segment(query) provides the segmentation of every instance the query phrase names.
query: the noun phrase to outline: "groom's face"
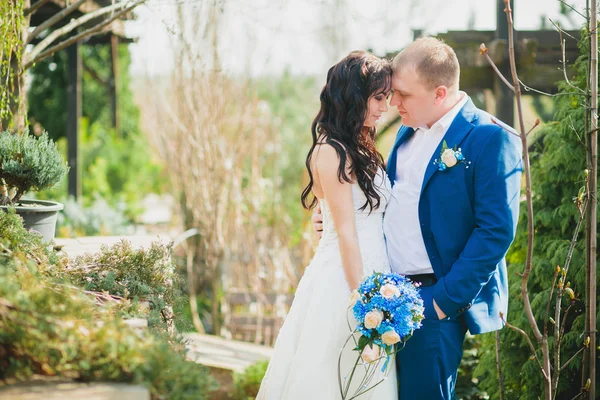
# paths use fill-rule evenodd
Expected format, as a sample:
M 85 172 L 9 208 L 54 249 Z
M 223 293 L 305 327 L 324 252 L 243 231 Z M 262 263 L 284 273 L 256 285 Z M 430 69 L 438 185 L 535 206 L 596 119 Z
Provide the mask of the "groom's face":
M 416 72 L 415 68 L 405 67 L 394 72 L 392 83 L 393 93 L 390 102 L 390 107 L 396 107 L 402 119 L 402 124 L 413 128 L 417 128 L 423 126 L 430 126 L 436 121 L 435 117 L 436 113 L 436 90 L 428 88 L 421 80 Z

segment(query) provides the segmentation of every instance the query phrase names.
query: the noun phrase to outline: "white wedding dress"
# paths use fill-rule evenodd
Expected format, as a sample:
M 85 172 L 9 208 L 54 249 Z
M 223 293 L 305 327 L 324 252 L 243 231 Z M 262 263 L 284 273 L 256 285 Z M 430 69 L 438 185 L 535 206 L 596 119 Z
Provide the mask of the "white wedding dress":
M 338 380 L 338 359 L 340 352 L 351 332 L 347 320 L 350 292 L 343 269 L 337 235 L 331 213 L 325 200 L 320 201 L 323 218 L 323 234 L 315 254 L 298 285 L 293 303 L 276 340 L 274 351 L 256 400 L 337 400 L 341 398 Z M 364 277 L 376 272 L 390 272 L 383 232 L 383 214 L 391 193 L 391 187 L 385 171 L 380 171 L 374 182 L 381 199 L 380 207 L 369 214 L 369 207 L 362 211 L 358 209 L 365 204 L 366 198 L 358 184 L 354 183 L 352 189 L 359 245 L 362 259 Z M 397 395 L 395 360 L 391 358 L 389 375 L 375 388 L 361 395 L 358 399 L 395 400 Z M 342 360 L 342 379 L 352 368 L 359 353 L 352 350 L 354 343 L 347 343 Z M 353 384 L 361 380 L 363 368 L 359 365 L 352 380 Z M 384 376 L 378 369 L 378 373 L 369 386 L 382 380 Z M 351 317 L 352 328 L 356 327 L 356 321 Z

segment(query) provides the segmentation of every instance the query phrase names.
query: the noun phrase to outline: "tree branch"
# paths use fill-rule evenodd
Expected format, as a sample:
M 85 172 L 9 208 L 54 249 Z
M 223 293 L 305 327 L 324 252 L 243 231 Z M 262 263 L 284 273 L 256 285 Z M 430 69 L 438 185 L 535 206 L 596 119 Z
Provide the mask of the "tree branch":
M 524 305 L 524 309 L 534 335 L 538 342 L 542 343 L 544 338 L 541 333 L 534 316 L 529 298 L 527 285 L 532 266 L 533 246 L 535 233 L 534 228 L 534 219 L 532 199 L 532 192 L 530 163 L 524 124 L 522 107 L 520 86 L 516 66 L 514 43 L 514 26 L 512 16 L 512 12 L 509 0 L 504 0 L 508 24 L 508 39 L 510 68 L 516 100 L 522 145 L 523 149 L 523 161 L 526 184 L 525 188 L 526 192 L 528 223 L 528 241 L 525 268 L 522 278 L 521 289 Z M 543 369 L 546 380 L 550 378 L 548 373 Z
M 562 37 L 562 30 L 559 31 L 561 43 L 562 59 L 562 63 L 563 67 L 562 68 L 564 76 L 565 82 L 572 88 L 581 93 L 585 95 L 586 93 L 584 90 L 572 84 L 569 79 L 567 75 L 566 58 L 566 47 L 565 42 L 566 42 Z
M 148 0 L 138 0 L 127 8 L 116 14 L 111 18 L 68 39 L 46 50 L 35 58 L 30 58 L 30 60 L 24 63 L 23 70 L 27 69 L 36 63 L 71 45 L 72 44 L 83 39 L 96 34 L 101 33 L 102 29 L 123 15 L 139 5 L 147 1 Z
M 561 371 L 565 369 L 577 356 L 587 348 L 587 346 L 583 346 L 567 361 L 563 364 L 559 371 Z
M 540 121 L 540 120 L 541 119 L 537 118 L 534 124 L 525 135 L 527 137 L 538 125 L 539 127 Z
M 87 64 L 88 63 L 82 62 L 82 66 L 85 72 L 86 72 L 95 80 L 100 84 L 105 87 L 106 90 L 110 89 L 111 85 L 109 81 L 105 80 L 101 77 L 98 74 L 94 69 Z
M 577 40 L 578 39 L 574 37 L 566 31 L 564 30 L 556 23 L 551 19 L 549 19 L 549 20 L 557 30 L 559 33 L 563 33 L 571 38 L 575 40 Z
M 37 10 L 50 1 L 51 0 L 38 0 L 34 5 L 24 10 L 24 16 L 26 17 L 36 12 Z
M 564 96 L 569 95 L 569 96 L 574 95 L 583 95 L 583 94 L 579 92 L 575 92 L 559 93 L 552 94 L 545 92 L 539 90 L 528 86 L 525 84 L 519 79 L 519 82 L 523 89 L 528 92 L 531 91 L 545 96 L 552 97 Z
M 488 53 L 488 49 L 484 43 L 481 43 L 480 48 L 480 54 L 485 56 L 487 60 L 492 67 L 496 73 L 510 90 L 514 93 L 515 93 L 515 89 L 513 85 L 507 80 L 499 70 L 491 58 Z
M 577 10 L 572 6 L 563 0 L 560 0 L 558 1 L 564 5 L 569 8 L 580 16 L 587 20 L 587 17 L 583 14 Z
M 116 4 L 104 7 L 93 12 L 86 14 L 79 18 L 73 20 L 61 28 L 54 31 L 46 37 L 31 50 L 23 60 L 24 65 L 30 65 L 40 60 L 38 56 L 43 51 L 55 40 L 59 37 L 70 32 L 89 21 L 124 7 L 128 4 L 132 4 L 120 12 L 109 19 L 100 23 L 94 27 L 83 32 L 88 32 L 88 36 L 92 33 L 100 29 L 140 4 L 148 0 L 125 0 Z M 81 35 L 74 36 L 80 39 L 86 36 Z M 61 44 L 71 40 L 69 38 Z M 52 54 L 58 50 L 55 50 L 49 54 Z M 69 44 L 75 43 L 71 41 Z M 68 45 L 60 48 L 67 47 Z
M 496 357 L 497 371 L 499 379 L 500 392 L 499 394 L 500 396 L 500 400 L 504 400 L 504 394 L 505 390 L 504 385 L 504 380 L 502 372 L 501 360 L 500 345 L 501 344 L 500 337 L 500 332 L 498 329 L 495 333 L 496 351 Z
M 89 0 L 79 0 L 70 6 L 64 9 L 42 23 L 33 30 L 27 37 L 25 44 L 26 45 L 30 43 L 36 37 L 42 32 L 51 27 L 58 22 L 79 8 L 79 6 Z M 37 2 L 40 3 L 45 0 L 41 0 Z
M 555 272 L 553 280 L 551 287 L 549 296 L 546 309 L 544 324 L 544 334 L 547 335 L 548 329 L 549 313 L 550 309 L 550 305 L 552 298 L 555 286 L 556 286 L 557 279 L 560 272 L 560 268 L 561 267 L 557 266 Z M 557 324 L 555 319 L 555 325 Z
M 547 376 L 542 364 L 537 355 L 536 350 L 531 340 L 526 332 L 519 328 L 508 323 L 504 318 L 503 314 L 502 313 L 500 314 L 501 318 L 507 327 L 515 331 L 525 337 L 526 340 L 529 345 L 530 348 L 534 357 L 537 362 L 540 369 L 545 379 L 549 379 Z

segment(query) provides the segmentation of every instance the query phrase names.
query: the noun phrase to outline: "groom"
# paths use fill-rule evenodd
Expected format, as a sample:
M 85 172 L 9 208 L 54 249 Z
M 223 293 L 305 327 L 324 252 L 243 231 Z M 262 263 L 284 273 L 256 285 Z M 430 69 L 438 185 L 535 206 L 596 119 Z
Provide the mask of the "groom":
M 507 314 L 508 282 L 504 257 L 514 237 L 518 218 L 521 167 L 521 143 L 514 131 L 485 112 L 476 108 L 466 93 L 459 91 L 459 65 L 454 49 L 434 38 L 420 38 L 404 49 L 393 60 L 394 73 L 390 106 L 397 108 L 403 124 L 398 133 L 387 163 L 387 172 L 393 187 L 393 195 L 385 213 L 384 224 L 388 253 L 393 272 L 409 276 L 413 281 L 420 282 L 425 311 L 423 325 L 396 356 L 400 400 L 452 399 L 466 331 L 477 334 L 498 330 L 504 326 L 499 313 Z M 316 230 L 320 218 L 318 214 L 313 217 Z

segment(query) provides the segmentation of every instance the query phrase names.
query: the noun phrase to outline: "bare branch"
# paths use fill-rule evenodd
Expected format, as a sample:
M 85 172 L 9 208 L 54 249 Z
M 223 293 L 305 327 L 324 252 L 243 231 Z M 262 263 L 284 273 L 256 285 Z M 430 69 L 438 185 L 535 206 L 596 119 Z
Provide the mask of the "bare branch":
M 523 161 L 526 184 L 525 188 L 526 192 L 528 223 L 527 233 L 528 241 L 525 268 L 522 279 L 521 288 L 523 299 L 525 312 L 535 337 L 539 343 L 543 343 L 543 338 L 534 316 L 529 297 L 527 284 L 532 267 L 533 247 L 535 233 L 534 228 L 531 176 L 529 155 L 525 130 L 521 100 L 521 94 L 519 80 L 516 65 L 514 43 L 514 25 L 512 17 L 512 9 L 508 0 L 504 0 L 508 24 L 508 39 L 510 68 L 516 100 L 523 152 Z M 546 379 L 549 379 L 549 370 L 543 369 Z
M 491 122 L 496 125 L 503 128 L 504 129 L 510 134 L 519 138 L 522 136 L 518 133 L 513 131 L 514 130 L 507 129 L 506 130 L 505 125 L 501 124 L 500 122 L 493 118 L 491 118 Z M 516 274 L 521 277 L 522 277 L 522 274 L 518 273 Z
M 148 0 L 138 0 L 132 4 L 132 5 L 99 24 L 80 33 L 46 50 L 34 59 L 30 59 L 27 63 L 24 64 L 23 69 L 25 70 L 36 63 L 73 44 L 83 39 L 99 33 L 112 22 L 141 4 Z
M 585 215 L 585 211 L 584 213 L 580 213 L 580 217 L 576 226 L 567 256 L 565 264 L 565 276 L 568 272 L 569 268 L 572 257 L 580 228 Z M 587 207 L 588 200 L 587 197 L 584 201 L 583 207 L 584 211 Z M 587 184 L 587 178 L 586 180 L 586 186 Z
M 45 49 L 55 40 L 59 37 L 70 32 L 89 21 L 104 15 L 126 7 L 124 12 L 120 12 L 106 21 L 100 23 L 94 27 L 87 30 L 85 32 L 93 33 L 99 27 L 107 26 L 107 22 L 111 22 L 115 20 L 115 16 L 120 16 L 134 8 L 136 6 L 143 3 L 148 0 L 125 0 L 115 4 L 101 8 L 93 12 L 86 14 L 79 18 L 73 20 L 64 26 L 52 32 L 39 43 L 24 57 L 23 64 L 30 65 L 39 60 L 37 57 Z M 86 36 L 77 35 L 80 39 Z
M 563 0 L 559 0 L 560 4 L 561 3 L 573 11 L 580 16 L 587 20 L 587 17 L 583 14 L 577 10 L 572 6 Z
M 501 360 L 500 347 L 501 343 L 500 338 L 500 332 L 498 329 L 495 333 L 496 351 L 496 358 L 497 370 L 499 382 L 500 390 L 499 394 L 500 396 L 500 400 L 504 400 L 504 390 L 505 392 L 504 383 L 504 377 L 503 379 Z
M 538 125 L 539 127 L 540 121 L 540 120 L 541 119 L 537 118 L 534 124 L 525 135 L 526 136 L 528 136 Z
M 560 367 L 561 343 L 565 328 L 568 314 L 573 306 L 573 303 L 568 307 L 563 316 L 561 325 L 559 327 L 562 298 L 564 291 L 561 287 L 556 297 L 555 314 L 554 341 L 554 370 L 555 370 L 552 383 L 554 398 L 556 398 L 558 386 L 559 376 L 562 369 Z M 566 258 L 563 277 L 566 277 L 572 257 L 575 245 L 577 241 L 579 231 L 585 215 L 585 211 L 580 213 L 580 217 L 576 226 Z M 587 196 L 583 204 L 583 210 L 587 210 Z M 586 188 L 588 184 L 588 180 L 586 177 Z M 557 268 L 557 274 L 559 272 Z
M 542 364 L 537 355 L 536 350 L 529 336 L 526 332 L 519 328 L 508 323 L 504 318 L 503 314 L 501 312 L 500 316 L 502 320 L 509 329 L 511 329 L 520 334 L 524 337 L 529 345 L 530 348 L 533 356 L 537 362 L 540 369 L 545 379 L 549 379 L 543 367 L 542 368 Z
M 549 19 L 550 21 L 557 30 L 559 33 L 564 34 L 575 40 L 577 40 L 577 38 L 576 38 L 571 35 L 566 31 L 564 30 L 556 23 L 551 19 Z
M 564 370 L 577 356 L 587 348 L 587 346 L 583 346 L 567 361 L 564 363 L 560 369 L 560 371 Z
M 93 79 L 103 86 L 108 90 L 111 86 L 109 82 L 98 75 L 98 73 L 91 67 L 88 64 L 84 62 L 82 64 L 83 70 L 89 74 Z
M 567 318 L 571 310 L 574 306 L 575 302 L 572 302 L 567 309 L 564 314 L 562 318 L 562 319 L 559 337 L 560 335 L 561 339 L 564 335 L 564 332 L 566 328 L 566 324 Z M 560 342 L 559 341 L 559 346 L 560 346 Z M 560 351 L 560 347 L 559 348 Z
M 583 94 L 579 92 L 575 92 L 559 93 L 552 94 L 545 92 L 539 90 L 528 86 L 525 84 L 519 79 L 519 82 L 523 89 L 528 92 L 530 91 L 543 95 L 550 97 L 554 97 L 570 95 L 583 95 Z
M 50 1 L 51 0 L 38 0 L 34 5 L 24 10 L 24 16 L 26 17 L 34 13 L 41 7 Z
M 555 286 L 556 286 L 557 279 L 560 272 L 560 267 L 558 266 L 557 265 L 553 279 L 547 304 L 544 323 L 544 334 L 547 335 L 548 329 L 549 313 L 550 309 L 550 305 L 552 298 Z M 556 324 L 556 319 L 555 321 L 555 326 Z
M 492 67 L 496 73 L 506 85 L 514 94 L 515 91 L 514 86 L 507 80 L 499 70 L 491 58 L 488 53 L 488 49 L 483 42 L 480 46 L 480 54 L 485 56 L 487 60 Z
M 562 59 L 562 63 L 563 67 L 562 68 L 564 76 L 565 82 L 572 88 L 581 93 L 585 95 L 586 93 L 584 90 L 572 84 L 569 79 L 567 75 L 566 58 L 566 54 L 565 56 L 566 50 L 565 41 L 562 37 L 562 31 L 559 32 L 561 40 Z
M 34 29 L 27 37 L 25 44 L 26 45 L 30 43 L 36 37 L 42 32 L 51 27 L 58 22 L 79 8 L 79 6 L 89 0 L 79 0 L 70 6 L 64 9 L 45 21 Z M 40 0 L 38 3 L 42 2 L 44 0 Z

